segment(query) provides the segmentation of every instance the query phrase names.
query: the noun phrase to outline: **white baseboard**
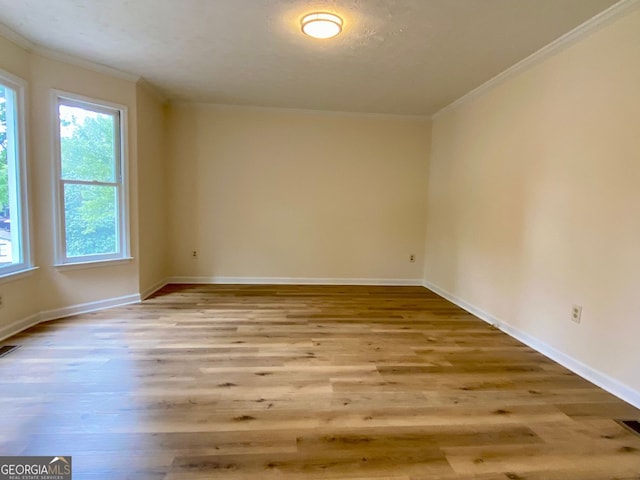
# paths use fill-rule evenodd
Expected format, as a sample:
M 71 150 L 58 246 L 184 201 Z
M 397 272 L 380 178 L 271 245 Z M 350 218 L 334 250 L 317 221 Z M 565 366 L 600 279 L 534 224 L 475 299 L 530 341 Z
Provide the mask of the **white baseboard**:
M 130 295 L 118 297 L 75 305 L 51 310 L 43 311 L 39 313 L 40 322 L 44 322 L 80 314 L 88 313 L 114 307 L 132 304 L 141 302 L 141 298 L 139 294 Z
M 167 279 L 163 279 L 150 287 L 144 290 L 140 295 L 141 299 L 144 300 L 146 299 L 162 288 L 168 284 Z
M 166 284 L 246 284 L 267 285 L 271 284 L 276 285 L 360 285 L 383 286 L 423 286 L 423 279 L 383 279 L 361 278 L 326 278 L 282 277 L 245 277 L 201 276 L 174 276 L 167 279 Z
M 552 347 L 544 342 L 509 324 L 431 283 L 424 281 L 423 286 L 453 303 L 482 320 L 494 326 L 510 336 L 535 350 L 594 384 L 640 409 L 640 392 L 617 380 Z
M 20 332 L 38 324 L 40 321 L 39 313 L 37 313 L 20 320 L 19 320 L 8 325 L 0 327 L 0 342 Z
M 123 296 L 98 301 L 79 304 L 67 307 L 39 312 L 23 319 L 0 328 L 0 340 L 3 340 L 40 323 L 75 315 L 92 312 L 114 307 L 137 303 L 141 302 L 139 293 L 131 295 Z

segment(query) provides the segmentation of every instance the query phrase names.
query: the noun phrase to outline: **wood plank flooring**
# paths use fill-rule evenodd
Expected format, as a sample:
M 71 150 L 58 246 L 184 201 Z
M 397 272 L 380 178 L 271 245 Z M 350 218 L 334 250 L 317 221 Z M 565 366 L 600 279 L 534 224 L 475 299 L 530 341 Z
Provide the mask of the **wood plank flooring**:
M 74 479 L 133 479 L 174 480 L 222 479 L 533 480 L 640 480 L 640 438 L 616 423 L 614 419 L 640 419 L 640 412 L 425 289 L 415 287 L 247 286 L 168 286 L 141 304 L 78 316 L 37 326 L 4 342 L 22 347 L 0 359 L 0 455 L 73 455 Z

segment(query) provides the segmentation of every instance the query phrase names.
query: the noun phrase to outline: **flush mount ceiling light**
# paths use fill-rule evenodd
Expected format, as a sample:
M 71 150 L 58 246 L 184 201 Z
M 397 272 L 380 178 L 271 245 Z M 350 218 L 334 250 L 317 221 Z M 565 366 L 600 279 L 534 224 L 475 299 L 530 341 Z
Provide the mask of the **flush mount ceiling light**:
M 339 34 L 342 29 L 343 21 L 339 16 L 324 12 L 316 12 L 304 16 L 301 21 L 302 31 L 307 35 L 316 38 L 324 39 L 333 37 Z

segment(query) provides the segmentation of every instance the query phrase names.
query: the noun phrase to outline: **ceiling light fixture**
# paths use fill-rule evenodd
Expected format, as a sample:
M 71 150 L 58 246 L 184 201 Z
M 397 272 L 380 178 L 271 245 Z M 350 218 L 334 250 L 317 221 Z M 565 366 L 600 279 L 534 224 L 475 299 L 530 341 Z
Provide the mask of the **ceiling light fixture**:
M 322 12 L 316 12 L 304 16 L 301 21 L 302 31 L 307 35 L 316 38 L 324 39 L 333 37 L 337 35 L 342 31 L 343 21 L 339 16 L 330 13 Z

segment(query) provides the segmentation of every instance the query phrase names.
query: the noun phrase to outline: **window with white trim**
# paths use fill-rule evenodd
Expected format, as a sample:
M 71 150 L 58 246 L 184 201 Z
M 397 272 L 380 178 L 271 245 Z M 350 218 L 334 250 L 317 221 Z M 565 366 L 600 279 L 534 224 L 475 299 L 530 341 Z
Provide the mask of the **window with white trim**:
M 29 269 L 31 267 L 29 251 L 28 227 L 27 214 L 26 167 L 24 119 L 24 92 L 26 84 L 21 80 L 5 72 L 0 71 L 0 277 Z
M 125 177 L 125 132 L 126 108 L 66 94 L 56 94 L 57 126 L 57 213 L 58 220 L 57 263 L 62 264 L 93 262 L 122 259 L 128 257 L 128 242 L 127 201 Z

